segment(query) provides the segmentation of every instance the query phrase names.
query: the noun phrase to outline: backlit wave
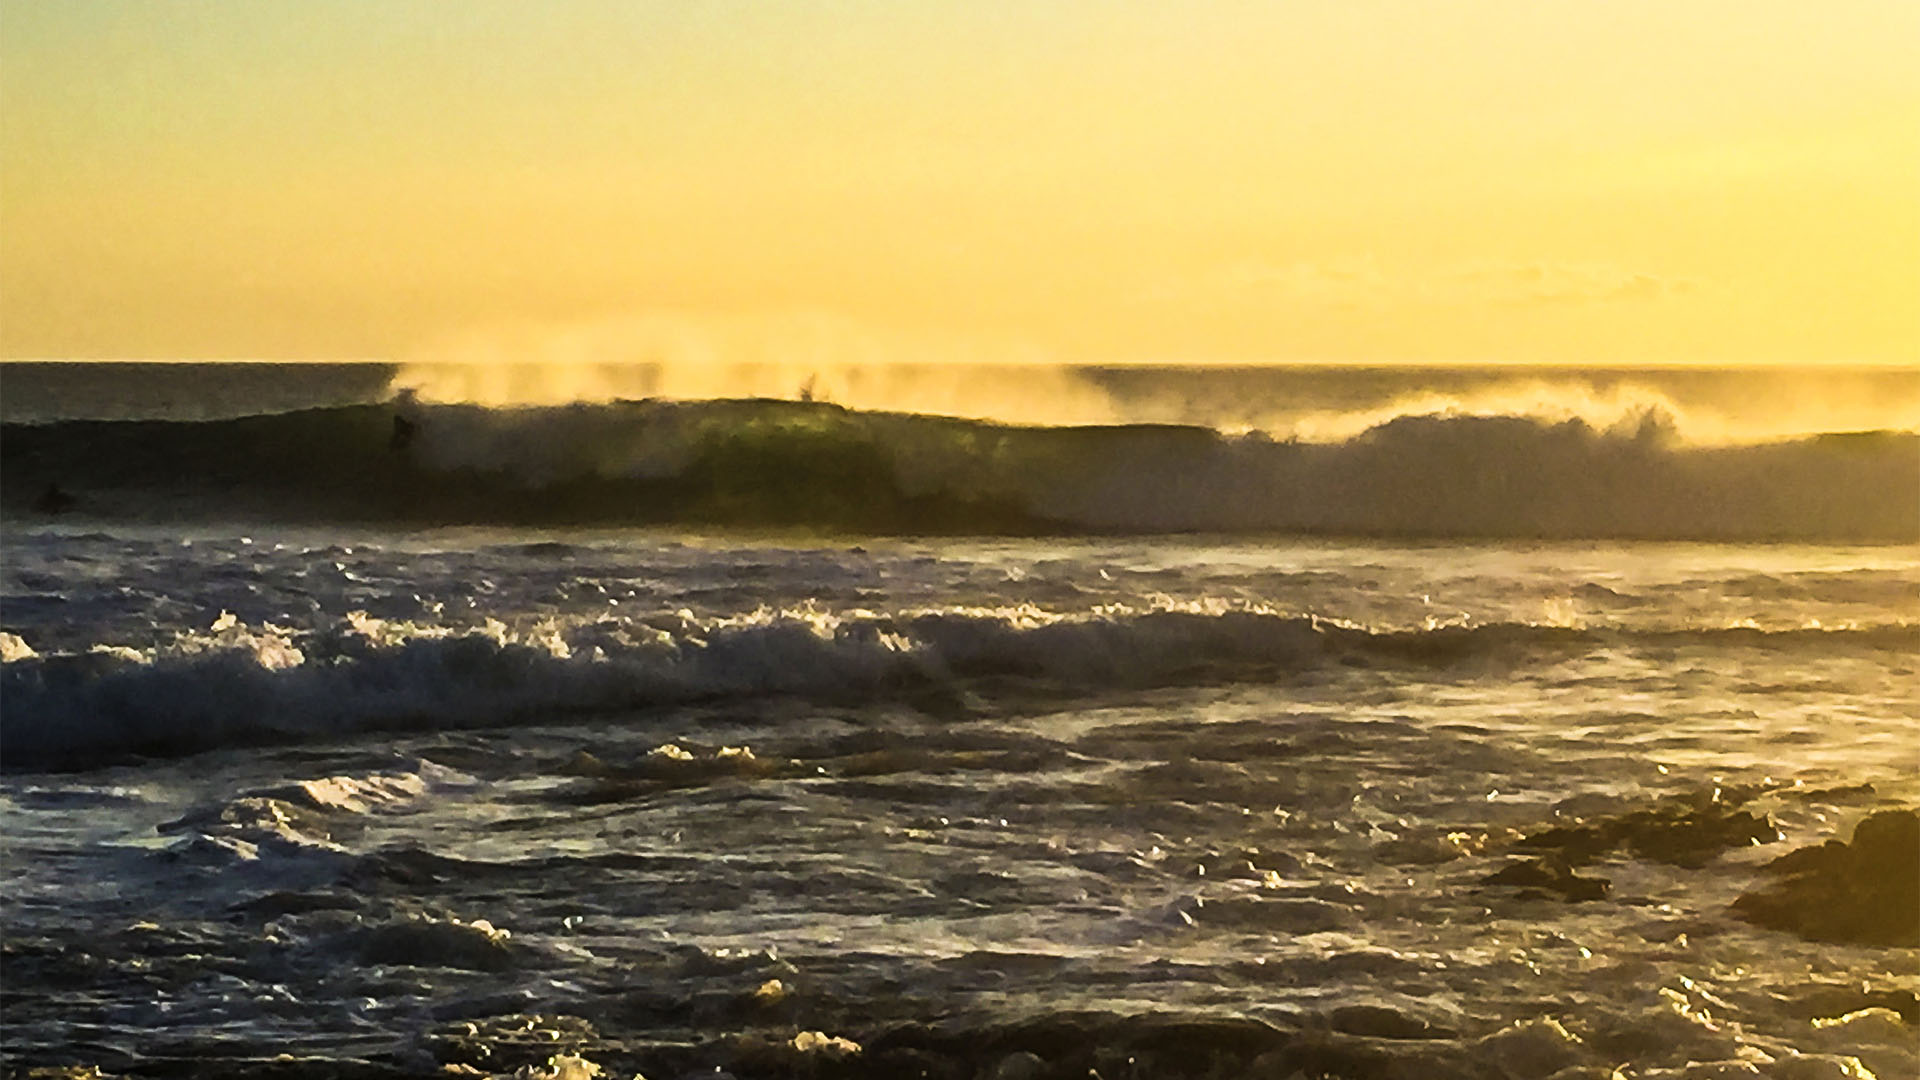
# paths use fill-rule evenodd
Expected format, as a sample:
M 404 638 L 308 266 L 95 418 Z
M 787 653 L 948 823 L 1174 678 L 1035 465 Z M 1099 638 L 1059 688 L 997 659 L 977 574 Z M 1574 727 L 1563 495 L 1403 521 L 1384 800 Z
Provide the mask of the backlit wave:
M 1219 532 L 1408 537 L 1590 538 L 1911 542 L 1920 539 L 1920 433 L 1893 431 L 1825 435 L 1753 444 L 1695 446 L 1656 414 L 1603 426 L 1584 419 L 1446 414 L 1396 416 L 1344 438 L 1318 443 L 1188 425 L 1024 426 L 853 409 L 818 401 L 654 401 L 511 408 L 400 402 L 201 422 L 83 422 L 5 426 L 0 493 L 13 513 L 157 519 L 793 527 L 827 532 L 1021 534 Z

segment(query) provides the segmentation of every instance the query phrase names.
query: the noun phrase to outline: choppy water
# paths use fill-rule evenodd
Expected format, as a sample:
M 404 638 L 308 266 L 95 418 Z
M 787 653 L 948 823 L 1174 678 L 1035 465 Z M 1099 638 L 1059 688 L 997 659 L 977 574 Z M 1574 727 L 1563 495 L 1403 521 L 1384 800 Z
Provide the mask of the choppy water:
M 1849 832 L 1872 809 L 1920 804 L 1920 566 L 1911 547 L 1555 544 L 1367 544 L 1192 538 L 821 541 L 781 534 L 65 522 L 9 518 L 3 582 L 4 1051 L 11 1066 L 86 1065 L 133 1075 L 414 1076 L 461 1064 L 485 1072 L 783 1075 L 1418 1076 L 1916 1076 L 1920 950 L 1806 941 L 1736 920 L 1728 907 L 1773 855 Z M 1675 806 L 1763 814 L 1781 837 L 1676 860 L 1620 848 L 1581 870 L 1612 883 L 1595 901 L 1482 883 L 1552 824 Z
M 834 401 L 458 403 L 464 393 L 556 389 L 548 373 L 312 367 L 6 365 L 0 506 L 0 1051 L 7 1071 L 69 1067 L 143 1076 L 972 1077 L 1908 1077 L 1920 1072 L 1920 950 L 1813 941 L 1737 919 L 1733 904 L 1778 853 L 1850 834 L 1871 812 L 1920 804 L 1920 477 L 1914 372 L 1287 369 L 831 370 L 817 387 Z M 584 372 L 606 398 L 670 393 L 672 374 L 641 366 Z M 732 371 L 740 394 L 782 396 L 792 371 Z M 1585 836 L 1571 877 L 1543 871 Z

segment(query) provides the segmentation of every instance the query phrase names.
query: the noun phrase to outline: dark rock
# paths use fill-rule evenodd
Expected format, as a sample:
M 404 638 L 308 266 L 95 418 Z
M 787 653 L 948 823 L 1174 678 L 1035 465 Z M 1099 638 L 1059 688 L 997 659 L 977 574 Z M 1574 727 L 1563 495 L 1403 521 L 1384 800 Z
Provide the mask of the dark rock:
M 1544 858 L 1512 861 L 1500 870 L 1480 879 L 1479 884 L 1496 885 L 1545 890 L 1569 901 L 1602 900 L 1610 891 L 1611 883 L 1608 879 L 1577 876 L 1566 863 L 1558 859 Z
M 1907 810 L 1876 813 L 1861 821 L 1856 828 L 1851 846 L 1861 858 L 1878 862 L 1900 860 L 1912 862 L 1920 859 L 1920 811 Z
M 1639 857 L 1689 868 L 1701 867 L 1727 849 L 1780 840 L 1780 831 L 1768 816 L 1709 802 L 1705 805 L 1662 806 L 1601 819 L 1551 828 L 1522 838 L 1515 846 L 1526 850 L 1550 850 L 1558 852 L 1570 865 L 1581 865 L 1621 848 Z
M 1762 872 L 1784 877 L 1820 872 L 1847 861 L 1848 844 L 1835 838 L 1821 844 L 1803 847 L 1779 856 L 1762 867 Z
M 1812 940 L 1888 946 L 1920 947 L 1920 811 L 1908 809 L 1875 813 L 1859 823 L 1849 844 L 1834 841 L 1793 851 L 1762 868 L 1762 872 L 1777 879 L 1772 885 L 1743 894 L 1733 903 L 1734 914 L 1758 926 L 1789 932 Z
M 1877 794 L 1875 786 L 1868 781 L 1853 785 L 1836 786 L 1814 789 L 1794 789 L 1789 792 L 1792 796 L 1807 801 L 1841 802 L 1870 798 Z

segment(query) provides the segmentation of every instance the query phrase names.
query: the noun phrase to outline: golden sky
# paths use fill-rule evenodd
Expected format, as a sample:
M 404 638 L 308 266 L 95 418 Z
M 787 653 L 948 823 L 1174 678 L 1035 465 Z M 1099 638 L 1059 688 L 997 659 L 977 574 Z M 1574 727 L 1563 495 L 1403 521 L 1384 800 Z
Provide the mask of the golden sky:
M 1910 0 L 1342 0 L 1241 2 L 813 0 L 797 3 L 368 0 L 6 1 L 0 8 L 0 354 L 8 357 L 397 358 L 551 333 L 618 352 L 622 325 L 735 326 L 798 318 L 937 354 L 1103 361 L 1912 363 L 1920 360 L 1920 4 Z

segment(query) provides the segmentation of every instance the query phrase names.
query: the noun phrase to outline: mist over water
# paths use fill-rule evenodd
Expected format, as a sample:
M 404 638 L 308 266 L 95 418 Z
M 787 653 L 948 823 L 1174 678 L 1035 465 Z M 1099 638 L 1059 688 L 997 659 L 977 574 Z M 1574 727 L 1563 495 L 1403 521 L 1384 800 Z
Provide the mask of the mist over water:
M 993 362 L 828 362 L 791 360 L 621 362 L 514 361 L 413 363 L 399 366 L 391 385 L 426 401 L 501 406 L 594 403 L 651 398 L 682 400 L 749 398 L 827 401 L 857 410 L 927 414 L 1033 425 L 1180 424 L 1311 441 L 1341 441 L 1403 416 L 1509 416 L 1556 422 L 1576 419 L 1599 430 L 1654 422 L 1692 443 L 1727 444 L 1836 432 L 1920 429 L 1920 369 L 1681 369 L 1677 368 L 1084 365 Z
M 142 520 L 242 518 L 447 523 L 670 524 L 923 534 L 1250 532 L 1361 536 L 1781 540 L 1911 543 L 1920 532 L 1920 427 L 1913 423 L 1917 380 L 1908 372 L 1092 367 L 928 362 L 837 367 L 746 363 L 714 366 L 514 364 L 304 368 L 283 384 L 272 369 L 186 366 L 7 368 L 24 416 L 5 425 L 0 499 L 15 512 Z M 181 394 L 199 380 L 218 392 Z
M 1712 369 L 1561 366 L 1551 363 L 1506 367 L 1344 366 L 1166 363 L 1059 363 L 1040 348 L 1016 343 L 891 332 L 819 312 L 796 311 L 720 318 L 661 311 L 601 322 L 478 330 L 438 341 L 402 359 L 391 385 L 427 401 L 502 406 L 595 403 L 653 398 L 684 400 L 752 398 L 828 401 L 856 410 L 925 414 L 1031 425 L 1179 424 L 1318 441 L 1340 441 L 1404 415 L 1515 416 L 1554 422 L 1576 419 L 1599 429 L 1656 422 L 1697 443 L 1745 442 L 1830 432 L 1920 429 L 1920 370 L 1821 368 Z
M 1574 419 L 1599 430 L 1654 424 L 1693 444 L 1730 444 L 1828 433 L 1920 430 L 1920 368 L 1792 367 L 1739 369 L 1538 366 L 1067 365 L 1009 348 L 935 349 L 872 340 L 849 350 L 844 332 L 811 348 L 778 348 L 764 331 L 757 346 L 715 341 L 682 328 L 678 347 L 659 345 L 664 329 L 621 349 L 594 335 L 488 340 L 430 351 L 402 363 L 300 364 L 0 363 L 0 416 L 10 423 L 43 423 L 68 419 L 214 419 L 410 398 L 423 402 L 507 408 L 624 401 L 761 399 L 833 403 L 854 410 L 943 416 L 1036 426 L 1173 424 L 1320 442 L 1343 441 L 1402 416 L 1509 416 L 1555 423 Z

